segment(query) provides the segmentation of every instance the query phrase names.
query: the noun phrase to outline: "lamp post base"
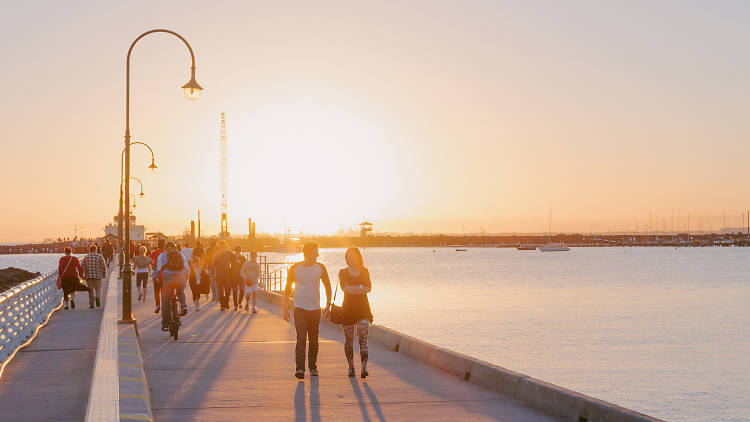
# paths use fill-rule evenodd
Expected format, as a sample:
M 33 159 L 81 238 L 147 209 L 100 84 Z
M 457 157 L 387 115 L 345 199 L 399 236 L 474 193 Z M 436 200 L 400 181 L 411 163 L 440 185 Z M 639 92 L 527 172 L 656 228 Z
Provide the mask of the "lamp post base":
M 118 324 L 136 324 L 136 321 L 134 317 L 132 314 L 127 317 L 123 316 L 123 318 L 122 319 L 118 320 Z

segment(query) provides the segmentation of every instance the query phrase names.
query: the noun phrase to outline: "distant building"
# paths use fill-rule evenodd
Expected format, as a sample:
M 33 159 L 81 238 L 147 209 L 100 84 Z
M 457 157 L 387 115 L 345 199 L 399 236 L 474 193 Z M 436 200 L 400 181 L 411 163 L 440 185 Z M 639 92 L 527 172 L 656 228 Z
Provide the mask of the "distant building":
M 367 237 L 367 233 L 371 231 L 372 231 L 372 223 L 366 221 L 359 224 L 360 228 L 360 235 L 361 239 L 365 239 Z
M 133 214 L 130 217 L 130 239 L 136 241 L 141 241 L 145 240 L 145 226 L 141 225 L 136 225 L 136 218 Z M 114 222 L 105 226 L 104 229 L 105 237 L 110 235 L 116 237 L 118 234 L 118 226 L 119 216 L 117 215 L 113 217 Z M 125 229 L 123 223 L 123 230 Z

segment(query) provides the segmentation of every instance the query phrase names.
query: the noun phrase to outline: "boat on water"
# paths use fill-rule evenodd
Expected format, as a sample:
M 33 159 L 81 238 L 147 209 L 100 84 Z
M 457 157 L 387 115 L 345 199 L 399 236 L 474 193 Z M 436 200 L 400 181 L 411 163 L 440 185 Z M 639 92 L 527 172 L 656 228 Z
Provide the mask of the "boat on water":
M 468 251 L 468 249 L 462 248 L 458 248 L 455 250 L 461 252 L 465 251 Z
M 555 245 L 557 244 L 549 244 L 545 246 L 539 246 L 537 249 L 542 252 L 546 252 L 565 251 L 569 251 L 570 249 L 569 247 L 563 244 Z
M 520 251 L 527 250 L 535 250 L 538 248 L 534 245 L 519 245 L 515 248 L 518 250 L 522 250 Z
M 537 247 L 537 250 L 544 252 L 553 252 L 566 251 L 570 251 L 569 247 L 563 243 L 559 243 L 555 244 L 551 243 L 551 206 L 549 212 L 548 235 L 548 244 Z

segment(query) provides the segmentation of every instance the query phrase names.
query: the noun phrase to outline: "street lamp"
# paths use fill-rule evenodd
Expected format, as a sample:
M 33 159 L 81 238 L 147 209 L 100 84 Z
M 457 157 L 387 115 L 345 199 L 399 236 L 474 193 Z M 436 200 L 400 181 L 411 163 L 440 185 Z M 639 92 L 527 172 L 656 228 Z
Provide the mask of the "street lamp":
M 197 99 L 203 88 L 195 81 L 195 59 L 193 51 L 188 42 L 180 35 L 174 31 L 163 29 L 154 29 L 145 32 L 135 39 L 128 50 L 126 61 L 126 99 L 125 134 L 124 138 L 125 144 L 125 163 L 124 161 L 125 172 L 124 179 L 129 181 L 130 175 L 130 131 L 129 126 L 130 84 L 130 59 L 132 51 L 137 42 L 144 37 L 150 34 L 160 32 L 173 35 L 178 38 L 185 44 L 189 51 L 191 58 L 191 76 L 189 82 L 182 86 L 185 95 L 189 100 L 193 100 Z M 123 323 L 135 323 L 131 307 L 131 291 L 132 275 L 130 261 L 130 254 L 128 253 L 125 259 L 122 271 L 123 277 L 123 286 L 122 319 L 118 322 Z M 130 217 L 125 222 L 125 246 L 129 251 L 130 243 Z M 125 183 L 125 196 L 129 197 L 129 183 Z M 129 216 L 129 202 L 126 202 L 126 207 L 125 214 Z
M 125 257 L 124 249 L 122 248 L 123 242 L 123 183 L 124 179 L 123 174 L 123 166 L 126 147 L 122 149 L 121 158 L 120 188 L 119 199 L 118 226 L 118 240 L 121 246 L 120 253 L 119 268 L 121 274 L 122 271 L 122 267 L 124 263 Z M 148 167 L 153 174 L 157 168 L 155 164 L 154 153 L 151 147 L 143 142 L 137 141 L 135 142 L 131 142 L 130 145 L 141 145 L 147 148 L 151 154 L 151 163 Z

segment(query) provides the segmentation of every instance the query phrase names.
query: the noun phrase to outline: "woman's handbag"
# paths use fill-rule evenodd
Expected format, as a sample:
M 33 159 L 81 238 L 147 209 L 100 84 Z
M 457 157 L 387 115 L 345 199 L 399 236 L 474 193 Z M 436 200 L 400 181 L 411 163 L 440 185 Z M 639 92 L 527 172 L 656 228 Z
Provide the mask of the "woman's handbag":
M 329 322 L 336 324 L 342 324 L 344 320 L 344 316 L 343 307 L 338 306 L 332 303 L 330 307 L 329 318 Z M 338 289 L 339 284 L 337 281 L 336 290 L 333 300 L 335 302 L 336 297 Z

